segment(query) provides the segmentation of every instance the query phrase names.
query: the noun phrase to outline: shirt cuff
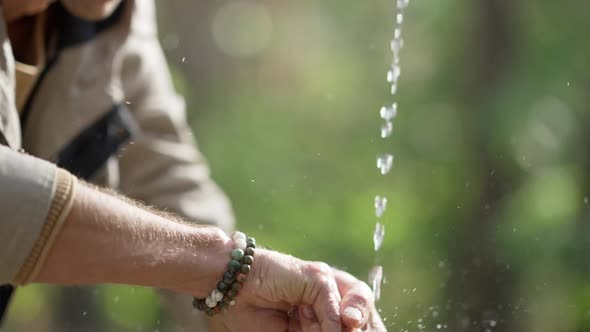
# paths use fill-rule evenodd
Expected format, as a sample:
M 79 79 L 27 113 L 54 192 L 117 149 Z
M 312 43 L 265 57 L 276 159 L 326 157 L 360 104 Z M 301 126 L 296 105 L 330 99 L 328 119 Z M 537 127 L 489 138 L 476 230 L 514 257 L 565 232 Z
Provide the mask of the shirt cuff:
M 68 215 L 73 205 L 77 180 L 74 176 L 62 169 L 56 168 L 55 178 L 53 192 L 53 199 L 50 205 L 47 217 L 38 238 L 35 242 L 31 251 L 14 280 L 12 284 L 19 285 L 28 284 L 34 280 L 43 266 L 48 254 Z

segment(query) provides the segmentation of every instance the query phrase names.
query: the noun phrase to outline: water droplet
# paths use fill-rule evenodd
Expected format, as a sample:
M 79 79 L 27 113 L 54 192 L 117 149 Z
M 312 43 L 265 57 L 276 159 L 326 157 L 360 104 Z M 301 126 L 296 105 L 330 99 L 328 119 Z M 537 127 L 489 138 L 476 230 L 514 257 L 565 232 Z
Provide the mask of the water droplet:
M 383 106 L 380 110 L 380 114 L 381 118 L 387 121 L 388 121 L 394 118 L 397 114 L 397 103 L 393 103 L 390 107 L 386 106 Z
M 186 61 L 186 57 L 184 57 L 181 59 L 181 63 L 182 61 L 183 63 Z
M 407 7 L 409 3 L 409 0 L 397 0 L 397 7 L 398 9 L 402 9 Z
M 390 137 L 393 131 L 393 123 L 390 121 L 386 121 L 385 124 L 382 125 L 381 130 L 381 137 L 384 138 Z
M 398 13 L 396 17 L 396 20 L 397 24 L 402 24 L 403 22 L 403 15 L 402 13 Z
M 395 64 L 388 70 L 387 75 L 387 81 L 391 83 L 396 82 L 399 78 L 401 74 L 401 69 L 399 65 L 400 64 Z
M 383 267 L 379 265 L 377 265 L 372 268 L 369 274 L 369 282 L 372 286 L 374 298 L 376 302 L 379 301 L 381 294 L 381 284 L 383 277 Z
M 403 48 L 404 44 L 404 42 L 402 38 L 394 38 L 391 42 L 390 47 L 392 52 L 393 52 L 396 54 Z
M 387 199 L 386 197 L 376 196 L 374 202 L 374 204 L 376 215 L 378 218 L 382 216 L 385 211 L 387 204 Z
M 394 37 L 395 39 L 399 39 L 401 36 L 401 29 L 402 28 L 398 27 L 396 29 L 395 27 L 394 33 Z
M 587 206 L 589 206 L 589 199 L 586 195 L 586 197 L 584 197 L 584 204 Z
M 570 86 L 570 82 L 568 80 L 567 84 L 568 88 Z
M 379 250 L 382 245 L 385 233 L 385 226 L 377 221 L 373 237 L 374 243 L 374 248 L 375 252 L 379 251 Z
M 383 154 L 378 156 L 376 164 L 382 175 L 389 173 L 393 164 L 393 155 L 389 154 Z
M 394 95 L 397 93 L 397 83 L 393 83 L 391 86 L 391 94 Z

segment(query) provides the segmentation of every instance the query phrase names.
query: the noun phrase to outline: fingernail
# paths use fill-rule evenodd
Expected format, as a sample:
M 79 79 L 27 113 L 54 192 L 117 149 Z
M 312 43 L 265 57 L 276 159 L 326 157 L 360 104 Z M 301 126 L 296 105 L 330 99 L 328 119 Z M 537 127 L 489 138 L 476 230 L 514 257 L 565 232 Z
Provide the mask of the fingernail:
M 346 307 L 344 311 L 344 315 L 353 320 L 360 322 L 362 321 L 362 314 L 360 310 L 356 308 L 352 307 Z
M 316 316 L 314 311 L 312 307 L 308 306 L 303 306 L 302 309 L 304 317 L 309 320 L 316 320 Z

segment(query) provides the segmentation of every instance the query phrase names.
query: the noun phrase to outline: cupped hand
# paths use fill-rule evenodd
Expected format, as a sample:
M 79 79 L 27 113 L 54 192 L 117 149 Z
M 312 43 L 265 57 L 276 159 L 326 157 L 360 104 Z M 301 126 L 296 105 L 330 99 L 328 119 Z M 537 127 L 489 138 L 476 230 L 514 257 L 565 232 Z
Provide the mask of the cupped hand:
M 257 250 L 251 272 L 236 300 L 236 305 L 209 320 L 211 331 L 288 331 L 286 330 L 331 332 L 350 331 L 359 328 L 367 328 L 371 331 L 386 331 L 373 305 L 372 294 L 367 285 L 345 272 L 334 270 L 325 263 L 304 261 L 294 257 L 267 250 Z
M 349 332 L 361 331 L 382 332 L 387 331 L 375 306 L 372 292 L 368 285 L 348 273 L 335 269 L 333 270 L 342 300 L 340 306 L 343 325 L 343 331 Z M 298 307 L 297 314 L 290 320 L 289 331 L 298 332 L 320 332 L 322 330 L 312 309 L 307 305 L 302 305 Z

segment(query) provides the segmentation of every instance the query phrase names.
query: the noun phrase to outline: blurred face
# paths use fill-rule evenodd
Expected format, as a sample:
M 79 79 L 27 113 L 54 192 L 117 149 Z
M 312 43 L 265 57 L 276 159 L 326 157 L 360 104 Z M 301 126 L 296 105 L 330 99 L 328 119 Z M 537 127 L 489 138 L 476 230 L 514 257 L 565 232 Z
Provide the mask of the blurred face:
M 113 12 L 121 2 L 123 0 L 61 0 L 64 7 L 72 14 L 80 18 L 88 20 L 98 20 L 103 19 L 111 15 Z

